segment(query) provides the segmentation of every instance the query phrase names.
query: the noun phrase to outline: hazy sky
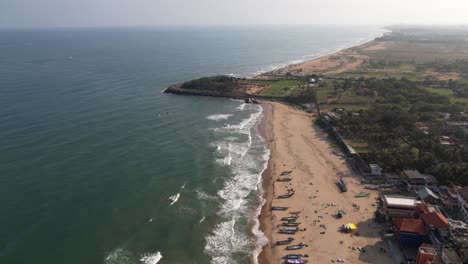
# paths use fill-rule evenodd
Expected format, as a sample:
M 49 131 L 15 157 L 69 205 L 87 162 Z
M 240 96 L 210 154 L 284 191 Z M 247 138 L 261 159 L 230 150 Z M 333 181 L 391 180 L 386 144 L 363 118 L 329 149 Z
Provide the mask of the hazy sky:
M 102 26 L 180 24 L 380 24 L 384 25 L 402 23 L 447 24 L 468 24 L 468 0 L 0 0 L 0 27 L 49 27 Z

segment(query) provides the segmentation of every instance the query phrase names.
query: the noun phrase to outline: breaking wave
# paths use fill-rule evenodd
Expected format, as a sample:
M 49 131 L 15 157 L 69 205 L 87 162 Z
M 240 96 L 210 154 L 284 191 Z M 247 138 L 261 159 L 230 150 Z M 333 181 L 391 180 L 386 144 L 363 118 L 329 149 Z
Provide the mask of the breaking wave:
M 210 115 L 206 117 L 207 119 L 215 121 L 226 120 L 230 118 L 230 117 L 234 115 L 232 114 L 213 114 L 215 115 Z
M 251 194 L 255 193 L 257 200 L 263 202 L 256 192 L 258 190 L 261 179 L 261 175 L 267 164 L 269 153 L 265 143 L 256 130 L 256 125 L 262 114 L 263 108 L 258 105 L 243 105 L 242 109 L 253 111 L 248 117 L 235 124 L 229 124 L 213 130 L 217 133 L 223 135 L 222 139 L 213 143 L 216 148 L 217 163 L 229 167 L 232 174 L 224 183 L 223 188 L 216 193 L 222 201 L 218 214 L 221 220 L 214 228 L 211 234 L 206 237 L 205 253 L 211 257 L 211 263 L 215 264 L 234 263 L 234 254 L 249 254 L 255 261 L 263 246 L 268 241 L 259 228 L 258 220 L 252 219 L 258 217 L 259 212 L 258 203 L 252 204 Z M 253 220 L 252 237 L 245 233 L 245 224 Z M 255 217 L 249 214 L 256 209 L 257 211 Z
M 174 195 L 169 197 L 169 200 L 171 200 L 171 203 L 168 205 L 171 206 L 177 202 L 180 196 L 180 193 L 178 193 Z
M 160 252 L 159 251 L 156 253 L 148 254 L 144 254 L 140 259 L 141 262 L 147 264 L 155 264 L 159 262 L 162 258 L 162 256 Z

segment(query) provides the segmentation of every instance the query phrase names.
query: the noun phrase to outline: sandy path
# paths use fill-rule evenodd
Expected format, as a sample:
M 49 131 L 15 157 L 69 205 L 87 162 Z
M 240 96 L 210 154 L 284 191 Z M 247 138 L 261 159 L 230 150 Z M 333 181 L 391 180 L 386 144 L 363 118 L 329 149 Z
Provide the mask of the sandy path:
M 261 228 L 266 234 L 270 241 L 260 256 L 259 263 L 282 263 L 281 257 L 287 254 L 295 253 L 308 254 L 311 263 L 328 263 L 339 258 L 344 258 L 347 263 L 393 263 L 391 258 L 385 254 L 379 253 L 380 247 L 386 247 L 379 234 L 381 228 L 371 220 L 375 209 L 373 205 L 378 193 L 372 192 L 370 198 L 354 198 L 354 194 L 365 191 L 359 183 L 359 178 L 350 171 L 345 160 L 333 154 L 325 133 L 312 125 L 312 116 L 304 112 L 295 110 L 291 107 L 277 103 L 264 103 L 265 120 L 263 129 L 266 138 L 270 145 L 271 157 L 267 171 L 263 174 L 267 201 L 262 211 L 261 222 Z M 274 241 L 286 239 L 289 235 L 279 234 L 280 217 L 289 215 L 289 211 L 302 211 L 298 220 L 306 231 L 296 233 L 294 244 L 301 242 L 308 243 L 308 247 L 295 251 L 286 251 L 284 246 L 274 246 Z M 338 232 L 339 228 L 342 224 L 349 222 L 358 223 L 360 236 L 354 236 Z M 277 182 L 280 172 L 292 170 L 292 182 Z M 342 194 L 337 187 L 336 183 L 339 177 L 343 177 L 348 185 L 348 192 Z M 288 188 L 292 188 L 296 191 L 294 196 L 288 199 L 275 199 L 279 195 L 286 194 Z M 270 211 L 271 205 L 289 207 L 288 211 Z M 334 216 L 339 208 L 347 212 L 342 219 L 336 219 Z M 365 247 L 365 254 L 351 247 Z M 337 206 L 325 206 L 333 202 Z M 319 225 L 324 224 L 326 229 Z M 359 211 L 354 205 L 359 206 Z

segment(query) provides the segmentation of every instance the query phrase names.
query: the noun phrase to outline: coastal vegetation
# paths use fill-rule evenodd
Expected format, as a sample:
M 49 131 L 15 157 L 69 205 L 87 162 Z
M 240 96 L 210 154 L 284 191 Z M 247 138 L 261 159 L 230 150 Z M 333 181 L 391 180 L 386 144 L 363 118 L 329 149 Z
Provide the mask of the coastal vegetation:
M 208 91 L 201 95 L 225 95 L 229 97 L 249 96 L 291 103 L 304 109 L 311 109 L 336 112 L 340 117 L 336 125 L 359 153 L 365 153 L 367 161 L 380 164 L 386 171 L 397 171 L 408 168 L 414 168 L 435 175 L 443 183 L 450 181 L 468 184 L 468 150 L 464 148 L 466 135 L 460 130 L 452 131 L 451 138 L 456 144 L 440 144 L 440 137 L 446 135 L 446 121 L 468 120 L 464 113 L 468 110 L 468 61 L 468 44 L 457 39 L 445 39 L 434 32 L 415 37 L 403 37 L 408 31 L 397 31 L 374 41 L 327 56 L 320 60 L 320 65 L 314 64 L 315 73 L 309 74 L 307 63 L 292 66 L 249 79 L 242 79 L 225 76 L 208 77 L 190 81 L 180 85 L 183 89 Z M 417 128 L 418 123 L 430 124 L 430 133 L 423 133 Z
M 236 78 L 225 76 L 215 76 L 213 77 L 205 77 L 189 81 L 182 84 L 181 87 L 186 89 L 197 90 L 211 90 L 232 91 L 238 87 L 238 83 Z

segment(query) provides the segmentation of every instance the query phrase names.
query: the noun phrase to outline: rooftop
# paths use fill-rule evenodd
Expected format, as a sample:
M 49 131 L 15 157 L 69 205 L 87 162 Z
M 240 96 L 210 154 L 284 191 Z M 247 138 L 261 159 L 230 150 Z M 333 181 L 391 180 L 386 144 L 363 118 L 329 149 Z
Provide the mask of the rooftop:
M 431 197 L 435 199 L 439 199 L 439 197 L 431 190 L 426 187 L 424 187 L 418 191 L 418 195 L 421 199 L 425 199 L 429 197 Z
M 403 173 L 407 178 L 412 179 L 424 179 L 424 177 L 416 170 L 404 170 Z
M 393 223 L 394 221 L 394 224 L 400 232 L 411 233 L 426 235 L 427 233 L 425 226 L 422 220 L 418 219 L 400 218 L 394 218 Z
M 411 197 L 397 196 L 384 195 L 384 199 L 387 205 L 392 206 L 398 206 L 415 207 L 415 202 L 417 201 L 416 199 Z
M 421 218 L 427 226 L 432 226 L 436 228 L 448 228 L 449 223 L 445 216 L 438 212 L 431 212 L 427 213 L 421 214 Z

